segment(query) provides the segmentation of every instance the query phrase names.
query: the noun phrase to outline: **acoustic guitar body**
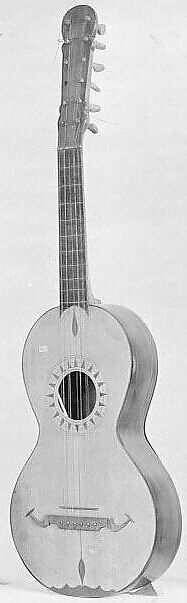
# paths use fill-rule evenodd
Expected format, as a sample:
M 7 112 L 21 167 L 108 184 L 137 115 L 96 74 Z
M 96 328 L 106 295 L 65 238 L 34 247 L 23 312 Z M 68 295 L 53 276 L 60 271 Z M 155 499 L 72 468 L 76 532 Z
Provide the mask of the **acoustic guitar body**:
M 90 305 L 87 312 L 73 305 L 61 315 L 58 307 L 48 311 L 33 326 L 26 341 L 23 357 L 24 380 L 29 398 L 39 424 L 39 437 L 36 447 L 22 471 L 14 490 L 11 505 L 11 528 L 16 547 L 26 567 L 37 580 L 49 588 L 63 594 L 86 596 L 105 596 L 119 591 L 139 588 L 159 576 L 170 564 L 179 545 L 181 526 L 180 508 L 176 492 L 172 482 L 147 440 L 144 431 L 145 419 L 155 385 L 157 373 L 157 355 L 152 337 L 142 321 L 132 311 L 116 306 Z M 67 400 L 64 408 L 62 401 L 62 391 L 66 399 L 67 384 L 70 377 L 72 386 L 71 419 Z M 79 380 L 77 390 L 80 394 L 79 407 L 74 399 L 77 375 Z

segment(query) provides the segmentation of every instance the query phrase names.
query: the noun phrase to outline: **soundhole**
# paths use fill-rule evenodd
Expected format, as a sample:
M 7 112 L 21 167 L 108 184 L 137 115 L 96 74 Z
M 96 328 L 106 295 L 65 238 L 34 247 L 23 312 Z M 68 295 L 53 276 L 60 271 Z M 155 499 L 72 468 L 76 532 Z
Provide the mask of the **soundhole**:
M 66 375 L 61 382 L 58 390 L 59 394 L 59 402 L 62 409 L 66 411 L 68 417 L 74 420 L 80 420 L 84 419 L 89 416 L 92 412 L 96 403 L 96 390 L 93 382 L 91 378 L 85 373 L 79 370 L 75 370 Z

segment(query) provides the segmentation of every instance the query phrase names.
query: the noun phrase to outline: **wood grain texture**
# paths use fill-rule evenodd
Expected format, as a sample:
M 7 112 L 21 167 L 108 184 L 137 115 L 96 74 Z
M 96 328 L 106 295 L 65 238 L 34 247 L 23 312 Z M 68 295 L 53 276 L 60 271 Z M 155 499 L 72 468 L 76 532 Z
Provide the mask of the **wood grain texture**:
M 132 583 L 132 589 L 145 584 L 147 580 L 152 581 L 159 577 L 170 565 L 174 558 L 180 544 L 182 524 L 181 509 L 176 489 L 171 479 L 148 440 L 145 431 L 145 421 L 156 383 L 157 373 L 157 353 L 155 344 L 150 332 L 140 318 L 133 312 L 123 307 L 109 306 L 108 309 L 122 324 L 130 343 L 134 367 L 125 401 L 119 416 L 117 426 L 117 433 L 120 441 L 128 454 L 142 474 L 149 488 L 154 503 L 156 515 L 156 531 L 153 549 L 140 577 Z
M 94 48 L 94 40 L 97 32 L 98 22 L 97 16 L 94 10 L 86 4 L 74 7 L 67 12 L 63 19 L 62 26 L 62 35 L 64 42 L 62 46 L 63 57 L 62 64 L 62 83 L 60 113 L 58 123 L 58 149 L 72 148 L 82 145 L 83 136 L 89 121 L 89 100 Z
M 25 565 L 36 579 L 49 588 L 63 594 L 76 595 L 83 587 L 82 596 L 98 596 L 135 589 L 147 584 L 165 571 L 175 554 L 180 540 L 180 508 L 173 484 L 144 435 L 144 422 L 156 380 L 157 366 L 155 347 L 149 332 L 139 318 L 124 308 L 91 305 L 88 314 L 79 307 L 70 308 L 61 316 L 58 308 L 53 309 L 43 315 L 31 329 L 24 348 L 23 361 L 24 378 L 28 395 L 40 427 L 38 442 L 34 450 L 17 481 L 11 502 L 11 528 L 16 547 Z M 84 435 L 72 427 L 69 433 L 61 425 L 62 416 L 52 393 L 51 379 L 58 379 L 58 371 L 63 365 L 65 354 L 74 365 L 80 355 L 85 367 L 88 360 L 97 380 L 105 384 L 107 399 L 103 414 L 94 417 L 93 424 L 88 422 Z M 108 517 L 122 524 L 127 513 L 134 520 L 120 531 L 115 533 L 106 528 L 94 533 L 88 532 L 78 532 L 61 530 L 52 525 L 43 529 L 28 516 L 31 509 L 37 517 L 59 513 L 62 506 L 98 508 L 98 517 Z M 78 325 L 78 332 L 75 338 L 72 329 L 74 314 Z M 84 585 L 80 579 L 80 568 L 84 567 Z M 41 348 L 47 351 L 40 353 Z

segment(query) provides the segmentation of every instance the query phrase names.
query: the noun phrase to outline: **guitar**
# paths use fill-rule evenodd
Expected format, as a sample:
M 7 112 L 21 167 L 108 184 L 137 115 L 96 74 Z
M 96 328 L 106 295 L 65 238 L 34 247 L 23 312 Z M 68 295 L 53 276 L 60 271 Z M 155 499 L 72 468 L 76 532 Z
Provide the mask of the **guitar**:
M 173 483 L 147 439 L 145 432 L 145 421 L 157 378 L 157 354 L 154 341 L 147 327 L 137 315 L 122 306 L 105 306 L 94 298 L 90 286 L 87 257 L 82 147 L 84 134 L 87 128 L 96 133 L 96 126 L 89 123 L 89 112 L 99 108 L 89 104 L 90 87 L 97 89 L 96 85 L 91 83 L 91 70 L 102 71 L 103 65 L 93 63 L 94 48 L 102 49 L 104 45 L 95 40 L 97 34 L 104 34 L 104 26 L 99 25 L 95 11 L 87 5 L 73 7 L 67 12 L 62 23 L 63 46 L 62 81 L 62 96 L 58 126 L 58 173 L 60 305 L 44 313 L 30 330 L 23 350 L 23 375 L 27 393 L 39 426 L 38 440 L 16 483 L 11 500 L 11 529 L 16 548 L 27 569 L 39 582 L 57 593 L 73 596 L 97 597 L 129 592 L 134 593 L 143 592 L 155 594 L 152 584 L 170 565 L 178 549 L 181 533 L 181 514 L 179 500 Z

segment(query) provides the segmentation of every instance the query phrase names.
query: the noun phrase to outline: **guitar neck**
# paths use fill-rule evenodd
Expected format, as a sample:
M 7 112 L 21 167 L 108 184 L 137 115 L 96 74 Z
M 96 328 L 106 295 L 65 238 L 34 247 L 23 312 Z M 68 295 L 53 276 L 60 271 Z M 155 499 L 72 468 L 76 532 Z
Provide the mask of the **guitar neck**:
M 81 146 L 77 146 L 58 150 L 58 191 L 59 213 L 59 268 L 60 302 L 60 308 L 61 312 L 75 304 L 87 309 L 88 303 L 87 259 L 86 245 L 85 216 L 83 180 L 82 150 Z
M 60 111 L 58 123 L 58 156 L 59 218 L 59 258 L 60 280 L 60 308 L 62 312 L 75 303 L 87 310 L 88 304 L 88 281 L 84 204 L 82 150 L 82 144 L 84 133 L 88 126 L 93 131 L 93 125 L 89 123 L 89 95 L 91 83 L 91 74 L 93 61 L 94 41 L 97 31 L 98 23 L 95 11 L 87 5 L 75 7 L 68 12 L 68 16 L 64 17 L 62 27 L 63 44 L 62 49 L 62 83 Z M 89 291 L 89 299 L 92 297 Z

